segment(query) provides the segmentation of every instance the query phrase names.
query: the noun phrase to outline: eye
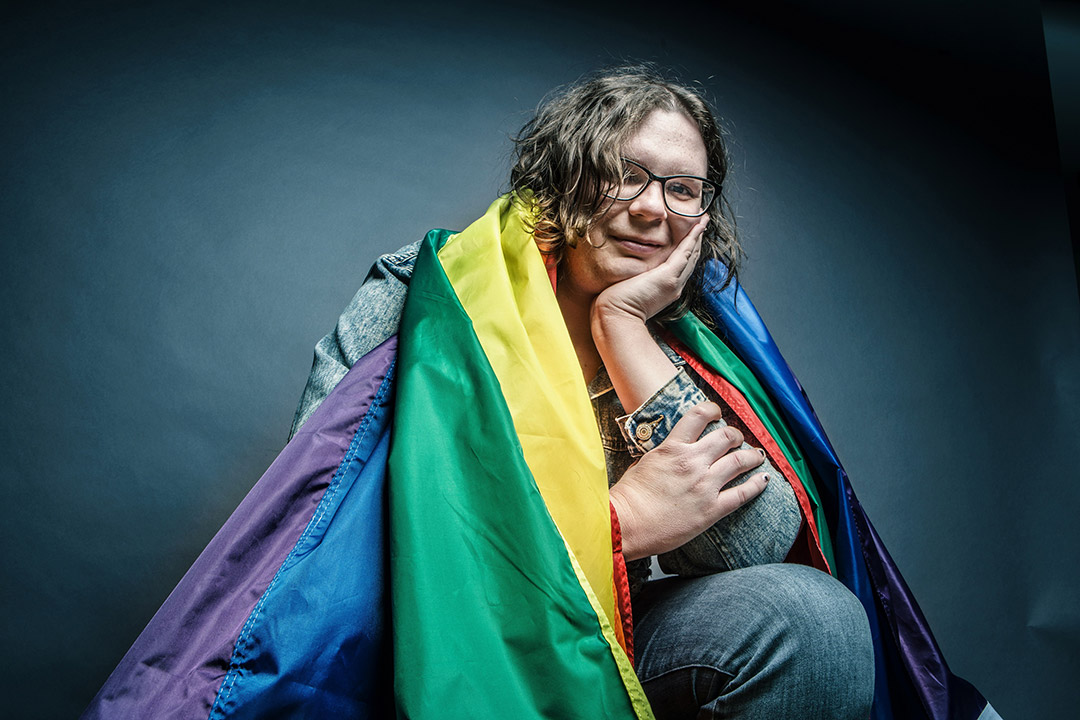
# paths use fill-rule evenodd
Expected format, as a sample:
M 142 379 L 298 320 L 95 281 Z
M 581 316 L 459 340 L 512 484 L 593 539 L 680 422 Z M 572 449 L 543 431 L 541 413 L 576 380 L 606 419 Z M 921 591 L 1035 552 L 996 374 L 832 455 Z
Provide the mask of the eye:
M 684 178 L 679 177 L 668 180 L 667 185 L 668 193 L 680 199 L 694 199 L 700 197 L 702 184 L 698 180 L 691 178 Z
M 649 180 L 647 173 L 643 170 L 630 162 L 624 162 L 622 169 L 622 176 L 617 194 L 618 199 L 629 199 L 634 197 L 640 193 Z
M 643 183 L 647 177 L 643 170 L 635 165 L 629 163 L 625 163 L 623 169 L 623 183 L 639 184 Z

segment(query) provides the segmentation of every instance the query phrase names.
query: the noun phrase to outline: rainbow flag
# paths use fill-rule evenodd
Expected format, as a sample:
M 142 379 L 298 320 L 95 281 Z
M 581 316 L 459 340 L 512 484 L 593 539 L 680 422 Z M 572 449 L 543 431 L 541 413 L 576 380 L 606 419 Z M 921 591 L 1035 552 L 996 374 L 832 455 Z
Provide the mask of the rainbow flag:
M 399 333 L 358 361 L 286 447 L 204 551 L 133 645 L 84 714 L 84 718 L 449 717 L 481 718 L 652 717 L 632 668 L 615 574 L 604 457 L 585 387 L 541 258 L 517 204 L 505 196 L 464 232 L 431 231 L 417 260 Z M 725 338 L 782 416 L 805 453 L 822 516 L 815 521 L 823 548 L 870 614 L 880 666 L 875 718 L 977 718 L 989 708 L 975 690 L 949 673 L 917 607 L 862 512 L 807 403 L 745 295 L 733 287 L 712 298 L 714 312 L 727 331 Z M 719 339 L 688 321 L 672 329 L 708 363 L 725 365 Z
M 914 597 L 856 497 L 851 484 L 806 395 L 777 348 L 767 328 L 740 286 L 734 283 L 721 292 L 706 296 L 708 310 L 724 333 L 729 350 L 718 353 L 716 370 L 746 377 L 741 368 L 749 370 L 750 382 L 759 384 L 765 401 L 774 405 L 809 466 L 821 499 L 821 516 L 828 528 L 833 574 L 858 597 L 867 613 L 875 648 L 875 694 L 871 716 L 875 720 L 1001 720 L 999 715 L 974 686 L 951 672 Z M 705 286 L 719 287 L 724 276 L 723 268 L 715 264 L 706 268 Z M 687 338 L 697 333 L 692 319 L 683 318 L 677 330 Z
M 121 718 L 381 717 L 393 713 L 412 718 L 653 717 L 620 639 L 622 623 L 616 605 L 610 512 L 604 456 L 587 392 L 543 263 L 519 213 L 505 197 L 465 232 L 432 231 L 417 261 L 399 333 L 357 363 L 301 429 L 184 577 L 117 668 L 83 717 Z

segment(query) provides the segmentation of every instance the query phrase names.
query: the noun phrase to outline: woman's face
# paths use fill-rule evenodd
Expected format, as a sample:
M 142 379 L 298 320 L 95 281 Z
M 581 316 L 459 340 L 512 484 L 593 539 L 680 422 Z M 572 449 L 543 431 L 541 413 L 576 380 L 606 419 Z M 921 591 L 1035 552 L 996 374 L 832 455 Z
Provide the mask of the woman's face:
M 618 281 L 632 277 L 661 264 L 699 220 L 674 214 L 665 206 L 661 184 L 653 181 L 638 197 L 628 201 L 612 201 L 589 233 L 588 242 L 579 242 L 576 248 L 567 247 L 560 279 L 560 289 L 591 298 Z M 696 123 L 683 113 L 658 108 L 646 116 L 622 149 L 621 154 L 660 176 L 686 174 L 707 177 L 707 152 Z

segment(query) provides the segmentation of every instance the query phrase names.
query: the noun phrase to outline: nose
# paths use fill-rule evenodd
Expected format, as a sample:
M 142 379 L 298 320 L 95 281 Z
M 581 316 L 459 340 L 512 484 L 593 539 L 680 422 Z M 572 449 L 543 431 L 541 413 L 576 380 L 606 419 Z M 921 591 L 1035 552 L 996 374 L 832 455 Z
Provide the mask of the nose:
M 667 214 L 667 209 L 663 193 L 664 193 L 663 184 L 656 180 L 652 180 L 638 196 L 631 201 L 628 209 L 630 213 L 647 219 L 664 218 Z

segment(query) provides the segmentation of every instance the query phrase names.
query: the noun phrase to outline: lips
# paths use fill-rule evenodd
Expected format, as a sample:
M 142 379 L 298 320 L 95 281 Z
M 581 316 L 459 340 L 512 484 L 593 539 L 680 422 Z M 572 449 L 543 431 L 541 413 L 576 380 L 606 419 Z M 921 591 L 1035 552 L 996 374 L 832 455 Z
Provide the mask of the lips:
M 659 251 L 664 247 L 663 243 L 656 242 L 641 238 L 612 236 L 612 238 L 621 248 L 630 253 L 635 255 L 644 256 L 651 255 Z

